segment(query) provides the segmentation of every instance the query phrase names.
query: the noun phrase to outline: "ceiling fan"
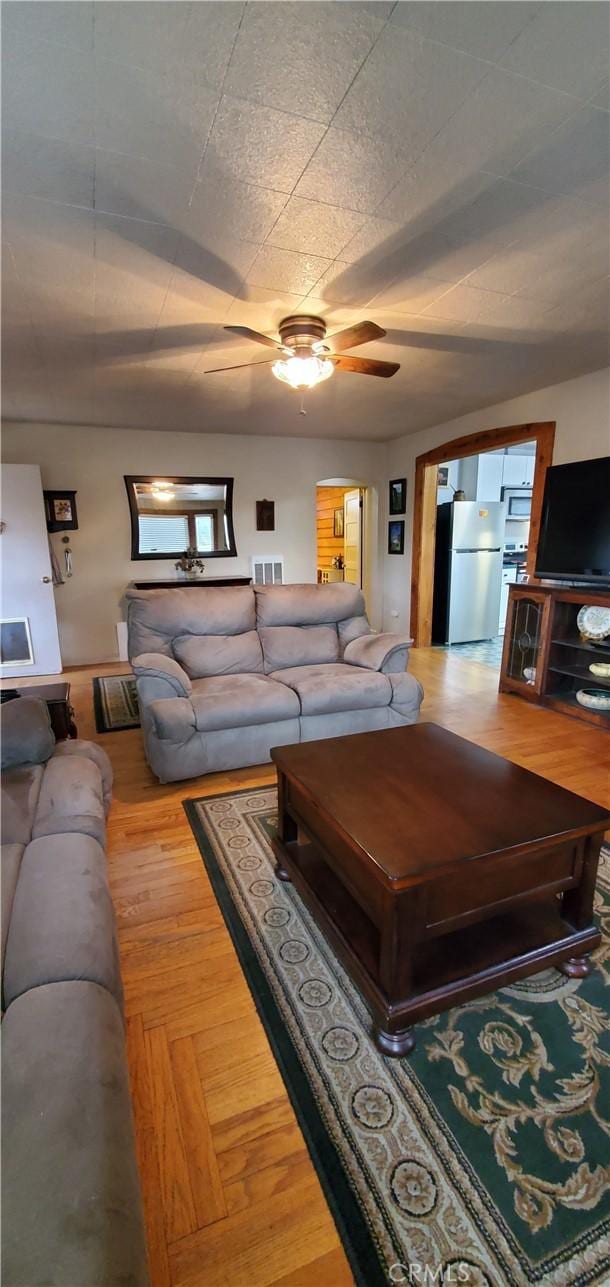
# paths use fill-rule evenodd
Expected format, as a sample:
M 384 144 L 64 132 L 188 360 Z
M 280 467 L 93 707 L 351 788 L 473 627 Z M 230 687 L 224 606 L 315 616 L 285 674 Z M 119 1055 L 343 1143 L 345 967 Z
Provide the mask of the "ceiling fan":
M 271 348 L 284 356 L 266 361 L 273 362 L 272 371 L 275 376 L 296 390 L 309 389 L 329 378 L 337 370 L 389 378 L 397 372 L 400 364 L 344 354 L 345 350 L 385 336 L 386 332 L 372 321 L 364 321 L 326 337 L 326 323 L 321 318 L 311 315 L 290 315 L 279 323 L 279 340 L 246 327 L 225 325 L 224 330 Z M 233 366 L 211 369 L 207 374 L 266 364 L 265 359 L 259 362 L 243 363 Z

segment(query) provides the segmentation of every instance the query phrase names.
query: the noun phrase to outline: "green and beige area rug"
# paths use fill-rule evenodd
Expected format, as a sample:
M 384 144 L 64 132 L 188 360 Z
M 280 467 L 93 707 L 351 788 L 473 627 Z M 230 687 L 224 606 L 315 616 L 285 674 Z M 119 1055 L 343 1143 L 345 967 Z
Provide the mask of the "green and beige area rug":
M 136 728 L 140 726 L 136 681 L 131 675 L 93 677 L 93 698 L 97 733 L 104 733 Z
M 417 1025 L 416 1051 L 404 1060 L 385 1059 L 371 1042 L 368 1012 L 292 887 L 276 880 L 269 838 L 276 825 L 276 791 L 265 789 L 185 802 L 187 813 L 359 1286 L 370 1287 L 399 1283 L 566 1287 L 610 1282 L 610 850 L 603 853 L 596 908 L 607 935 L 590 978 L 570 981 L 554 969 Z

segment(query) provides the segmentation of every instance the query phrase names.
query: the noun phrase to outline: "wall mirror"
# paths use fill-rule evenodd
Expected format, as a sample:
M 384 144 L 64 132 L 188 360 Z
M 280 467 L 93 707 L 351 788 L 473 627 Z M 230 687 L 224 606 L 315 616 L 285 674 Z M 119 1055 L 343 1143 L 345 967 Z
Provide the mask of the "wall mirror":
M 125 476 L 131 519 L 132 547 L 131 560 L 179 558 L 187 548 L 194 548 L 203 559 L 214 557 L 231 557 L 236 555 L 232 507 L 233 477 Z

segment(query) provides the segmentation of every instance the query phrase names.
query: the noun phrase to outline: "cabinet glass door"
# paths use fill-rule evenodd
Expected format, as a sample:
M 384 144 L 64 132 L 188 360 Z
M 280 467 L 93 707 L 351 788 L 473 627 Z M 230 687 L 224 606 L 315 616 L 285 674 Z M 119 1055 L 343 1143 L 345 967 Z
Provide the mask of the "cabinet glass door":
M 519 594 L 511 597 L 511 606 L 507 628 L 508 638 L 506 645 L 504 669 L 505 678 L 513 683 L 532 688 L 537 692 L 541 691 L 542 677 L 540 664 L 542 643 L 544 636 L 545 614 L 549 602 L 546 596 Z

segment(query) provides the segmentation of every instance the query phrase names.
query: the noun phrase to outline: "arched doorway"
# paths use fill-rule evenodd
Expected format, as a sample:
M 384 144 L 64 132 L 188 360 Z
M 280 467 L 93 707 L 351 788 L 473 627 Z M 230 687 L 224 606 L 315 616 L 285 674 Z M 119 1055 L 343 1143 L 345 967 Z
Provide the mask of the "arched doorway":
M 533 574 L 542 506 L 546 470 L 552 462 L 555 430 L 555 421 L 547 421 L 495 428 L 478 432 L 441 444 L 416 458 L 411 585 L 411 610 L 410 627 L 416 647 L 429 647 L 432 637 L 432 627 L 438 466 L 449 459 L 474 456 L 491 449 L 509 446 L 531 440 L 536 442 L 535 466 L 532 492 L 530 534 L 526 567 L 529 574 Z

